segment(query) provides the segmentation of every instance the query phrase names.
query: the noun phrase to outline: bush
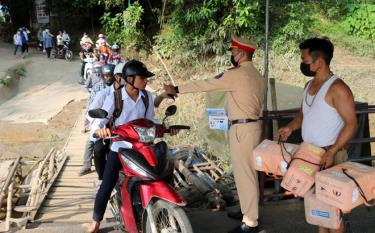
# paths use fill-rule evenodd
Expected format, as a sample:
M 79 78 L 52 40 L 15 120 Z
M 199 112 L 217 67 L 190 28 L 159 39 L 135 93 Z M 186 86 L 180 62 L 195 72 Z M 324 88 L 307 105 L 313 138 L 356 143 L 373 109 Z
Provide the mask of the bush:
M 347 14 L 342 22 L 342 25 L 347 33 L 373 41 L 375 40 L 375 4 L 353 4 L 349 5 Z
M 140 25 L 142 15 L 144 11 L 137 0 L 133 5 L 129 6 L 125 11 L 116 14 L 112 17 L 110 12 L 105 13 L 101 18 L 101 22 L 106 34 L 109 41 L 129 47 L 139 47 L 142 42 L 144 42 L 144 36 Z

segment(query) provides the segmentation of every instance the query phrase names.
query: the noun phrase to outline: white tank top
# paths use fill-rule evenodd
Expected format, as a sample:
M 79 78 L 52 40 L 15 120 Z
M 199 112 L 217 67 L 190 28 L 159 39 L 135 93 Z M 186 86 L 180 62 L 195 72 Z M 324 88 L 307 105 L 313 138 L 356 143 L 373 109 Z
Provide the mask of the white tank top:
M 334 74 L 331 78 L 326 81 L 321 87 L 316 96 L 309 95 L 308 90 L 311 84 L 311 81 L 304 90 L 304 94 L 302 108 L 303 115 L 302 128 L 302 137 L 304 141 L 320 147 L 323 147 L 332 145 L 335 143 L 338 136 L 344 125 L 344 123 L 342 119 L 336 110 L 336 109 L 327 104 L 325 100 L 325 97 L 330 87 L 334 81 L 338 79 Z

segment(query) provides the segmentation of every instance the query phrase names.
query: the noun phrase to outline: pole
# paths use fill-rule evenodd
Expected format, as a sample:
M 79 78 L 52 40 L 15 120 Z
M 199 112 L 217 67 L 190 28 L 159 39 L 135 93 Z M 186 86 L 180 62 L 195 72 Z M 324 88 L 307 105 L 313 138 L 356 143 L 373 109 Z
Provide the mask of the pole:
M 265 49 L 264 54 L 264 72 L 265 84 L 264 103 L 264 111 L 268 111 L 268 105 L 267 107 L 268 101 L 267 103 L 268 97 L 268 64 L 269 46 L 269 0 L 266 0 L 265 17 Z
M 268 131 L 269 126 L 267 125 L 269 124 L 267 100 L 268 96 L 268 46 L 269 24 L 269 0 L 264 0 L 266 1 L 265 16 L 265 39 L 264 60 L 264 77 L 265 81 L 264 100 L 263 112 L 262 131 L 262 139 L 267 139 L 269 138 Z M 265 177 L 265 173 L 261 172 L 258 172 L 259 186 L 259 203 L 262 205 L 264 202 L 264 191 Z
M 131 5 L 131 1 L 129 0 L 128 1 L 128 7 L 132 6 Z

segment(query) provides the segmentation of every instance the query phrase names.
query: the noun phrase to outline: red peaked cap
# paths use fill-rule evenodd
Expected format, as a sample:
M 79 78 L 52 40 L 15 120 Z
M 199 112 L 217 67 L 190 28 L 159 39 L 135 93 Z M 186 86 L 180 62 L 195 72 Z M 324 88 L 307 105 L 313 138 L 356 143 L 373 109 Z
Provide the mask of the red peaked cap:
M 254 44 L 254 43 L 247 39 L 233 37 L 232 39 L 231 48 L 239 48 L 249 53 L 254 53 L 257 47 Z

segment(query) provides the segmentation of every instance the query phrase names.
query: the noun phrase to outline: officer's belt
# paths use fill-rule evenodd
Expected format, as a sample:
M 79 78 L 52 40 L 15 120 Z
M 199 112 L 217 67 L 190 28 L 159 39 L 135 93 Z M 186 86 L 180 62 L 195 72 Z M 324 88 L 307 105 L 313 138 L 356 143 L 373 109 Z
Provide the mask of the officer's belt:
M 247 124 L 245 123 L 255 122 L 259 120 L 251 119 L 239 119 L 237 120 L 229 121 L 229 125 L 231 126 L 237 124 Z

